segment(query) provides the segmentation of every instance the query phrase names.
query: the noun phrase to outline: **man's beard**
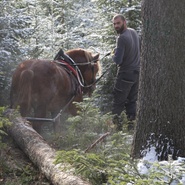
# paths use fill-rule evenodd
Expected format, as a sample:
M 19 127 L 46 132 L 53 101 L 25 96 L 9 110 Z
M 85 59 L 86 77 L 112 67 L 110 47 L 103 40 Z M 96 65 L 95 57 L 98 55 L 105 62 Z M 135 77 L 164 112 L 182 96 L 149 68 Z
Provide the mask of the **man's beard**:
M 119 30 L 116 30 L 117 33 L 120 34 L 122 33 L 124 29 L 124 25 L 123 24 Z

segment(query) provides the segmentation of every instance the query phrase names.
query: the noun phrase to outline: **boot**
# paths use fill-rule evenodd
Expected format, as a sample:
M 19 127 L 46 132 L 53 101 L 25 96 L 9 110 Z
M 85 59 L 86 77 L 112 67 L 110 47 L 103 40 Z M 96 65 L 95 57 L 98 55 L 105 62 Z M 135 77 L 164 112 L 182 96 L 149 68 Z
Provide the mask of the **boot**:
M 128 124 L 127 122 L 128 126 L 127 129 L 128 127 L 128 131 L 134 130 L 134 127 L 135 115 L 129 115 L 131 116 L 128 115 L 127 119 L 128 117 Z
M 122 131 L 123 124 L 122 123 L 121 118 L 117 115 L 116 114 L 113 118 L 113 122 L 116 126 L 116 130 L 118 131 Z

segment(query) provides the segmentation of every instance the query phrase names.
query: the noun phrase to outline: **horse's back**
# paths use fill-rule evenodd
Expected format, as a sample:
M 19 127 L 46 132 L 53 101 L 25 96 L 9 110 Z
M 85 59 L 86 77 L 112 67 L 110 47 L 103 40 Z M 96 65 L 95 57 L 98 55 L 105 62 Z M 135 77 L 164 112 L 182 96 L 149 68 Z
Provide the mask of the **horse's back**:
M 70 81 L 69 77 L 64 69 L 58 66 L 53 62 L 49 60 L 26 60 L 20 64 L 15 71 L 12 79 L 11 92 L 11 103 L 14 107 L 18 105 L 23 106 L 22 110 L 28 110 L 31 108 L 27 106 L 33 106 L 33 108 L 38 109 L 40 106 L 40 109 L 48 107 L 55 109 L 57 109 L 62 103 L 65 104 L 65 100 L 70 92 Z

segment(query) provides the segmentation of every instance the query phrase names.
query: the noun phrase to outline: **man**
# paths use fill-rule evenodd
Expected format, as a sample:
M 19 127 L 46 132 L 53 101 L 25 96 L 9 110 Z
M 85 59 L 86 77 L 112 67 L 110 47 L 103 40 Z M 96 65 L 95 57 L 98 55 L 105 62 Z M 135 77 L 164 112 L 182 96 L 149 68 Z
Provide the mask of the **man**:
M 116 47 L 114 51 L 113 60 L 117 65 L 117 74 L 113 92 L 114 99 L 113 100 L 113 107 L 112 112 L 115 116 L 113 121 L 119 126 L 120 122 L 119 121 L 119 117 L 122 111 L 126 110 L 127 117 L 129 121 L 135 120 L 136 114 L 136 105 L 138 90 L 139 79 L 140 59 L 140 48 L 139 37 L 137 33 L 134 29 L 128 28 L 124 16 L 123 16 L 119 14 L 113 17 L 113 22 L 114 28 L 118 35 L 116 45 Z

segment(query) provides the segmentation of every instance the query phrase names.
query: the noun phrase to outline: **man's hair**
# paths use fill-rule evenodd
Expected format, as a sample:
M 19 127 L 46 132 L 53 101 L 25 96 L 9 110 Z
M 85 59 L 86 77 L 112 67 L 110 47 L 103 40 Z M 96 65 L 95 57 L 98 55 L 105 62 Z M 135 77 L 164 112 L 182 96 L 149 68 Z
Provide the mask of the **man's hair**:
M 113 20 L 117 18 L 121 18 L 124 22 L 125 21 L 125 17 L 121 14 L 117 14 L 113 17 L 112 21 Z

